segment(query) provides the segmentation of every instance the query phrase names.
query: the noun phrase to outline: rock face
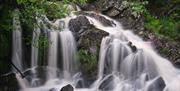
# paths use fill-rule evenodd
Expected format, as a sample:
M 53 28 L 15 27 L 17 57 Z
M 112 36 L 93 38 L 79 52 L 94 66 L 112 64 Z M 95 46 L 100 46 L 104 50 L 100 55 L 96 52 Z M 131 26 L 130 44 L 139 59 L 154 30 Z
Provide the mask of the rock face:
M 113 88 L 114 88 L 112 84 L 113 84 L 113 80 L 115 79 L 112 75 L 110 76 L 105 80 L 104 80 L 100 86 L 99 87 L 100 90 L 105 91 L 107 91 L 110 90 L 108 91 L 113 90 Z
M 122 2 L 122 0 L 97 0 L 83 6 L 81 6 L 83 10 L 86 10 L 95 11 L 95 12 L 104 14 L 118 21 L 122 24 L 125 29 L 131 29 L 134 33 L 138 35 L 146 41 L 151 41 L 154 47 L 159 53 L 162 56 L 166 58 L 176 65 L 178 67 L 180 67 L 179 65 L 180 61 L 180 41 L 174 41 L 169 38 L 168 38 L 165 36 L 156 36 L 156 34 L 152 31 L 145 28 L 145 17 L 142 15 L 141 15 L 137 17 L 132 14 L 132 11 L 129 10 L 128 7 L 123 7 Z
M 74 88 L 69 84 L 67 85 L 63 87 L 62 87 L 60 91 L 74 91 Z
M 166 86 L 164 81 L 162 77 L 159 77 L 153 81 L 153 84 L 152 82 L 147 91 L 163 91 L 163 90 L 165 87 Z
M 77 18 L 73 19 L 72 18 L 69 22 L 69 26 L 68 24 L 70 30 L 73 32 L 76 40 L 79 40 L 80 36 L 83 35 L 84 31 L 88 29 L 90 27 L 90 23 L 86 17 L 84 16 L 78 16 Z
M 18 82 L 14 73 L 11 73 L 7 75 L 0 76 L 0 91 L 18 91 L 19 89 L 19 87 Z

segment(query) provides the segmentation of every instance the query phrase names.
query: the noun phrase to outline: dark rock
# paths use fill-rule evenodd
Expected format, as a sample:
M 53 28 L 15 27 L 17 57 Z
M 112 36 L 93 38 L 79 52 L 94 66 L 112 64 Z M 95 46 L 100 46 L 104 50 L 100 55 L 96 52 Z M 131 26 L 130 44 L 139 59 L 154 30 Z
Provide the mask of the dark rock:
M 86 30 L 87 31 L 83 33 L 85 34 L 81 36 L 80 37 L 78 41 L 78 48 L 86 49 L 90 51 L 89 52 L 96 55 L 100 54 L 98 53 L 102 38 L 108 35 L 109 34 L 105 32 L 105 31 L 97 29 L 96 28 L 92 26 L 92 27 Z
M 132 42 L 128 42 L 128 46 L 130 47 L 133 52 L 136 52 L 137 50 L 136 46 L 132 45 Z
M 114 88 L 113 83 L 114 78 L 112 74 L 111 76 L 107 77 L 107 79 L 103 81 L 101 85 L 100 84 L 99 89 L 104 91 L 105 90 L 112 90 Z
M 47 91 L 57 91 L 57 89 L 53 88 L 52 88 Z
M 60 91 L 74 91 L 74 88 L 69 84 L 67 85 L 63 87 L 62 87 Z
M 69 22 L 69 26 L 68 24 L 70 30 L 75 34 L 75 38 L 78 39 L 82 33 L 90 27 L 90 23 L 86 17 L 84 16 L 78 16 L 77 18 L 73 19 L 72 18 Z
M 83 88 L 84 86 L 83 80 L 79 80 L 76 85 L 75 88 Z
M 166 85 L 162 77 L 157 77 L 159 78 L 155 78 L 155 80 L 149 85 L 151 86 L 149 86 L 147 91 L 163 91 L 163 89 L 164 89 Z
M 114 17 L 120 14 L 120 11 L 118 9 L 114 8 L 110 8 L 106 13 L 105 11 L 105 14 L 111 17 Z
M 87 50 L 87 52 L 91 55 L 95 55 L 95 57 L 96 57 L 94 61 L 98 61 L 99 55 L 100 46 L 102 38 L 108 35 L 109 34 L 105 32 L 105 31 L 97 29 L 96 28 L 92 26 L 93 27 L 91 27 L 85 31 L 83 35 L 81 35 L 77 43 L 78 50 L 79 49 Z M 96 69 L 98 68 L 93 68 L 91 72 L 89 71 L 86 70 L 88 69 L 81 68 L 82 73 L 84 74 L 83 76 L 85 87 L 86 87 L 93 83 L 93 81 L 97 80 L 96 79 L 97 71 Z M 98 64 L 97 64 L 93 67 L 98 67 Z M 84 60 L 80 60 L 81 62 Z M 84 65 L 83 63 L 82 65 Z M 87 72 L 89 73 L 86 73 Z
M 78 16 L 77 18 L 73 19 L 72 18 L 69 22 L 69 29 L 74 32 L 79 32 L 80 30 L 85 28 L 86 30 L 90 25 L 90 24 L 88 20 L 85 16 Z
M 176 62 L 175 60 L 175 66 L 179 68 L 180 68 L 180 60 L 179 58 Z
M 0 91 L 18 91 L 19 89 L 18 80 L 17 82 L 16 75 L 13 73 L 9 73 L 11 74 L 4 75 L 0 77 Z

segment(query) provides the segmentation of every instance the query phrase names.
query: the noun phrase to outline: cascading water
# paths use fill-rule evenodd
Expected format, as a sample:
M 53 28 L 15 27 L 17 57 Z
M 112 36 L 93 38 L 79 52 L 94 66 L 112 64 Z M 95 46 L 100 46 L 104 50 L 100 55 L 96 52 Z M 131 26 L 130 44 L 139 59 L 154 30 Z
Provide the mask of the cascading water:
M 180 75 L 179 70 L 173 67 L 173 66 L 170 62 L 156 54 L 151 46 L 148 42 L 145 42 L 137 36 L 128 30 L 123 30 L 120 25 L 115 20 L 114 22 L 116 26 L 112 28 L 113 27 L 108 27 L 104 26 L 95 20 L 96 19 L 89 18 L 96 27 L 107 32 L 109 32 L 110 35 L 102 40 L 100 55 L 99 66 L 99 76 L 92 88 L 97 88 L 102 90 L 123 91 L 163 91 L 165 86 L 166 87 L 168 88 L 169 82 L 172 82 L 175 80 L 171 77 L 175 77 L 175 79 L 178 79 L 179 75 Z M 170 87 L 170 88 L 166 91 L 171 91 L 169 89 L 173 89 L 172 91 L 173 91 L 180 90 L 180 89 L 176 87 L 177 88 Z M 128 44 L 132 42 L 137 48 L 133 53 L 132 51 L 134 50 L 132 45 Z M 178 80 L 178 82 L 173 82 L 175 83 L 180 85 Z M 110 19 L 108 17 L 104 16 L 108 19 Z M 109 71 L 108 73 L 105 71 Z M 109 80 L 110 78 L 111 76 L 111 80 Z
M 63 61 L 63 78 L 68 79 L 70 79 L 72 77 L 72 73 L 76 73 L 75 72 L 77 68 L 76 65 L 77 67 L 76 61 L 75 63 L 75 58 L 76 46 L 74 38 L 71 32 L 72 31 L 70 31 L 67 29 L 66 29 L 58 34 L 60 34 L 61 45 L 63 58 L 62 57 Z
M 101 43 L 99 57 L 98 73 L 96 81 L 88 88 L 75 88 L 75 91 L 117 91 L 180 91 L 180 71 L 174 67 L 169 61 L 161 57 L 157 54 L 155 52 L 151 46 L 150 42 L 146 42 L 128 30 L 124 30 L 118 22 L 107 17 L 103 15 L 97 14 L 103 17 L 108 20 L 113 22 L 113 26 L 105 26 L 98 20 L 93 17 L 87 16 L 86 17 L 92 25 L 99 29 L 109 33 L 109 35 L 103 38 Z M 40 86 L 30 86 L 22 89 L 22 91 L 47 91 L 53 88 L 53 91 L 59 91 L 63 86 L 67 84 L 71 84 L 75 87 L 80 77 L 77 70 L 78 66 L 75 58 L 76 50 L 76 43 L 73 36 L 72 32 L 69 30 L 68 26 L 69 20 L 75 18 L 75 16 L 69 17 L 64 19 L 58 20 L 52 25 L 58 27 L 63 27 L 63 31 L 56 31 L 52 29 L 48 29 L 51 31 L 48 31 L 49 35 L 50 44 L 48 52 L 48 67 L 62 70 L 58 73 L 55 71 L 47 72 L 50 79 L 47 79 L 46 83 Z M 16 44 L 14 44 L 16 40 L 13 40 L 13 54 L 14 56 L 17 50 L 18 52 Z M 62 61 L 62 65 L 61 69 L 58 66 L 58 61 Z M 35 66 L 37 65 L 37 61 L 33 61 L 31 67 Z M 37 60 L 37 55 L 32 56 L 32 60 Z M 14 61 L 18 63 L 20 61 L 13 56 Z M 58 47 L 61 46 L 61 52 L 58 52 Z M 38 53 L 34 50 L 32 46 L 32 53 Z M 18 45 L 22 45 L 20 42 L 16 42 Z M 57 57 L 61 54 L 62 58 Z M 61 78 L 58 74 L 63 75 Z M 18 64 L 15 65 L 19 66 Z M 32 39 L 35 40 L 35 38 Z
M 50 38 L 49 42 L 51 42 L 49 44 L 50 48 L 49 46 L 49 50 L 48 54 L 49 52 L 48 57 L 48 67 L 56 68 L 53 70 L 53 72 L 47 74 L 50 75 L 49 78 L 56 78 L 57 76 L 56 70 L 57 66 L 57 49 L 58 45 L 57 47 L 58 41 L 58 33 L 56 31 L 52 31 L 50 32 L 49 33 L 49 40 Z
M 38 42 L 40 34 L 40 28 L 37 27 L 37 25 L 34 29 L 33 34 L 33 40 L 32 38 L 33 42 L 32 41 L 33 44 L 31 46 L 31 67 L 35 67 L 38 66 Z
M 14 14 L 13 23 L 13 36 L 12 34 L 13 38 L 13 44 L 12 42 L 13 46 L 12 50 L 13 48 L 12 53 L 13 51 L 12 56 L 12 61 L 19 69 L 20 70 L 22 71 L 23 70 L 22 55 L 22 31 L 20 22 L 19 17 L 19 12 L 17 9 Z

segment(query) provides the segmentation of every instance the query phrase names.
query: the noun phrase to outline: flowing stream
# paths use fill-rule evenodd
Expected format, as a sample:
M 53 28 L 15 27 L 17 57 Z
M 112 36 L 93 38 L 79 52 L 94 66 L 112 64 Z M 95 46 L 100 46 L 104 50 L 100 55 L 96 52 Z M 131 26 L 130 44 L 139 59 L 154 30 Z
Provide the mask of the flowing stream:
M 13 23 L 13 32 L 12 37 L 13 35 L 12 40 L 13 40 L 12 45 L 13 46 L 12 49 L 12 60 L 13 64 L 15 64 L 19 69 L 20 70 L 22 71 L 23 69 L 22 54 L 22 30 L 19 18 L 19 11 L 17 10 L 15 11 L 18 13 L 14 14 Z M 14 69 L 13 69 L 14 71 L 16 70 Z
M 102 40 L 100 48 L 97 79 L 87 88 L 82 87 L 80 88 L 75 88 L 75 91 L 180 91 L 180 71 L 173 66 L 167 59 L 163 58 L 156 53 L 152 46 L 150 42 L 143 41 L 141 38 L 134 34 L 129 30 L 124 30 L 120 23 L 106 16 L 100 14 L 98 15 L 105 18 L 110 21 L 112 21 L 114 25 L 112 27 L 108 26 L 104 26 L 100 21 L 92 17 L 86 16 L 86 17 L 92 25 L 101 30 L 109 33 L 109 35 L 104 37 Z M 60 19 L 53 23 L 55 27 L 63 26 L 63 31 L 60 31 L 52 29 L 48 29 L 49 46 L 47 56 L 48 58 L 47 63 L 47 67 L 52 68 L 50 71 L 42 75 L 46 75 L 46 79 L 43 84 L 38 84 L 33 85 L 32 80 L 28 86 L 22 86 L 25 82 L 18 77 L 19 82 L 22 87 L 21 91 L 59 91 L 64 85 L 71 84 L 74 88 L 81 79 L 81 75 L 82 75 L 78 69 L 78 62 L 75 57 L 76 53 L 76 42 L 74 38 L 73 33 L 69 30 L 68 26 L 69 20 L 74 18 L 77 16 L 69 17 L 68 18 Z M 22 70 L 23 64 L 21 59 L 22 55 L 21 38 L 21 29 L 16 26 L 13 35 L 13 55 L 12 60 L 15 64 L 17 66 Z M 31 65 L 30 69 L 38 65 L 38 48 L 33 46 L 32 45 Z M 37 41 L 39 37 L 40 33 L 40 28 L 35 28 L 36 33 L 33 33 L 33 41 Z M 30 79 L 42 79 L 35 76 Z M 19 20 L 15 19 L 13 24 Z

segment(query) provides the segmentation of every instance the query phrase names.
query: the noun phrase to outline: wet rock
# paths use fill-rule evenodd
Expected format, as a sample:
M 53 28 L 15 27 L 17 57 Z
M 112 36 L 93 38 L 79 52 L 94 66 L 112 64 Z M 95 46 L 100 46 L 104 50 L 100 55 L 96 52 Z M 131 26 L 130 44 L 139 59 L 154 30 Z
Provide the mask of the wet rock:
M 166 85 L 162 77 L 159 77 L 155 79 L 150 85 L 151 86 L 149 86 L 147 91 L 163 91 L 163 89 L 164 89 Z
M 83 88 L 84 86 L 83 80 L 79 80 L 76 85 L 75 88 Z
M 99 0 L 97 1 L 96 2 L 97 5 L 96 5 L 99 9 L 101 11 L 106 11 L 110 8 L 116 6 L 114 5 L 119 6 L 121 1 L 119 0 Z
M 86 30 L 87 31 L 83 33 L 85 34 L 81 36 L 80 37 L 78 41 L 78 48 L 86 49 L 90 51 L 89 52 L 96 55 L 100 54 L 98 53 L 102 38 L 108 35 L 109 34 L 105 32 L 105 31 L 97 29 L 96 28 L 92 26 L 92 27 Z
M 57 91 L 57 89 L 53 88 L 52 88 L 47 91 Z
M 74 32 L 78 32 L 83 29 L 85 28 L 86 30 L 90 25 L 90 24 L 88 20 L 85 16 L 78 16 L 77 18 L 73 19 L 72 18 L 69 22 L 69 29 Z
M 175 60 L 175 66 L 179 68 L 180 68 L 180 60 L 179 58 L 176 62 Z
M 63 87 L 62 87 L 60 91 L 74 91 L 74 87 L 73 89 L 72 85 L 69 84 L 67 85 Z
M 77 40 L 77 44 L 78 50 L 86 50 L 89 56 L 90 54 L 91 56 L 94 55 L 92 56 L 96 58 L 93 58 L 93 61 L 97 62 L 100 48 L 100 46 L 102 38 L 108 35 L 108 33 L 102 30 L 97 29 L 93 26 L 90 27 L 90 28 L 85 31 L 83 35 L 80 36 L 78 42 Z M 97 71 L 95 67 L 98 67 L 98 64 L 95 64 L 93 67 L 93 69 L 89 69 L 92 71 L 87 71 L 88 69 L 81 68 L 81 70 L 84 75 L 83 74 L 84 83 L 85 87 L 87 87 L 93 83 L 93 81 L 95 81 L 97 73 Z M 78 61 L 82 62 L 87 59 L 82 60 L 84 59 Z M 83 65 L 84 65 L 84 63 L 80 63 Z
M 101 85 L 100 84 L 99 89 L 104 91 L 105 90 L 112 90 L 114 88 L 113 83 L 114 78 L 112 74 L 111 76 L 107 77 L 107 79 L 103 81 Z
M 73 19 L 72 18 L 69 22 L 69 26 L 68 24 L 70 30 L 74 33 L 76 39 L 77 39 L 81 36 L 79 35 L 83 35 L 81 34 L 90 27 L 90 23 L 86 17 L 84 16 L 78 16 L 77 18 Z
M 19 89 L 18 80 L 17 82 L 16 75 L 13 73 L 11 73 L 6 75 L 0 76 L 0 91 L 18 91 Z
M 111 17 L 114 17 L 120 14 L 120 11 L 118 9 L 114 8 L 110 8 L 106 13 L 105 11 L 105 14 Z
M 137 50 L 136 46 L 132 45 L 132 42 L 128 42 L 128 46 L 130 47 L 133 52 L 136 52 Z

